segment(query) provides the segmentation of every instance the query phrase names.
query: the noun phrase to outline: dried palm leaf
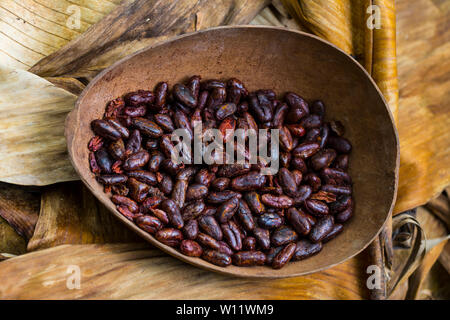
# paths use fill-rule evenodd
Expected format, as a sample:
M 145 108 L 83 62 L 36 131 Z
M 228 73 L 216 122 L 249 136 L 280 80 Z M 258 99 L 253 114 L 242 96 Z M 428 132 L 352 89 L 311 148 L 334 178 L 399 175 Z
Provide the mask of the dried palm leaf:
M 137 0 L 133 2 L 124 2 L 102 20 L 90 28 L 82 35 L 54 53 L 46 57 L 33 66 L 30 71 L 42 76 L 65 76 L 90 78 L 101 70 L 121 58 L 142 48 L 155 43 L 167 37 L 214 26 L 230 24 L 245 24 L 251 21 L 256 15 L 270 1 L 266 0 L 222 0 L 218 1 L 196 0 L 165 1 L 161 0 Z
M 0 66 L 0 181 L 24 185 L 44 185 L 59 182 L 79 179 L 68 159 L 64 134 L 64 123 L 66 115 L 73 107 L 76 96 L 62 89 L 56 87 L 49 82 L 35 75 L 23 70 Z
M 43 58 L 55 51 L 71 40 L 77 37 L 117 6 L 120 0 L 100 0 L 23 0 L 19 1 L 9 0 L 1 0 L 0 5 L 0 62 L 14 68 L 27 69 Z
M 7 299 L 19 298 L 24 299 L 41 299 L 44 289 L 47 299 L 191 299 L 276 299 L 367 299 L 366 272 L 367 264 L 361 260 L 353 259 L 325 271 L 297 278 L 270 280 L 249 279 L 245 280 L 227 277 L 188 265 L 155 249 L 149 249 L 147 244 L 105 244 L 103 245 L 64 245 L 20 256 L 1 262 L 2 273 L 9 275 L 2 282 L 0 289 L 0 297 Z M 79 290 L 67 290 L 69 265 L 79 266 L 80 286 Z M 69 269 L 74 274 L 75 269 Z
M 28 251 L 33 251 L 65 244 L 109 243 L 118 242 L 136 242 L 141 241 L 138 237 L 121 224 L 108 211 L 80 182 L 71 182 L 48 187 L 43 193 L 39 218 L 34 233 L 28 244 Z

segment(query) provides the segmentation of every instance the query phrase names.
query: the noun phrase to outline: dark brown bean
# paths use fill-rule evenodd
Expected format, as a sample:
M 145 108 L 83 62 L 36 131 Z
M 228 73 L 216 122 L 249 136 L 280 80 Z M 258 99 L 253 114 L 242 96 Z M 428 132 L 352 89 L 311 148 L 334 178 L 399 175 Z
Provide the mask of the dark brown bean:
M 283 246 L 279 246 L 277 247 L 273 247 L 269 249 L 266 253 L 266 264 L 271 266 L 273 262 L 274 259 L 283 248 Z
M 334 160 L 336 156 L 336 152 L 332 149 L 324 149 L 322 150 L 321 150 L 311 157 L 311 165 L 314 170 L 318 171 L 322 169 L 323 168 L 329 167 Z
M 210 192 L 207 197 L 206 201 L 212 204 L 220 204 L 233 198 L 236 197 L 240 198 L 241 196 L 240 194 L 230 190 L 223 190 L 225 191 L 214 192 Z
M 197 218 L 199 216 L 200 216 L 205 209 L 206 206 L 202 200 L 199 200 L 186 205 L 183 209 L 183 220 L 186 221 Z
M 205 185 L 201 184 L 192 184 L 187 188 L 186 195 L 186 200 L 188 201 L 201 199 L 207 196 L 208 192 L 208 188 Z
M 270 234 L 269 230 L 257 227 L 253 229 L 253 234 L 256 239 L 258 243 L 262 248 L 266 250 L 270 248 L 271 241 L 270 238 Z
M 154 101 L 155 97 L 151 91 L 141 90 L 140 90 L 128 93 L 124 96 L 124 99 L 127 104 L 127 105 L 136 106 L 134 107 L 144 104 L 150 104 Z
M 290 261 L 294 254 L 295 253 L 296 245 L 295 243 L 291 243 L 287 245 L 275 256 L 275 257 L 271 266 L 275 269 L 280 269 Z
M 95 152 L 95 156 L 96 162 L 98 166 L 101 170 L 101 172 L 106 173 L 110 173 L 112 172 L 112 168 L 113 162 L 108 153 L 104 148 L 102 148 Z
M 187 87 L 182 84 L 177 83 L 179 84 L 175 84 L 173 88 L 173 92 L 174 98 L 178 100 L 178 101 L 191 108 L 194 108 L 196 105 L 196 100 L 191 91 Z
M 202 184 L 208 187 L 209 187 L 211 183 L 214 179 L 215 178 L 215 174 L 206 169 L 201 169 L 197 174 L 195 177 L 195 181 L 200 184 Z M 218 190 L 221 191 L 223 190 Z
M 351 152 L 352 148 L 352 146 L 350 142 L 346 139 L 342 137 L 338 137 L 330 136 L 328 140 L 328 146 L 334 149 L 339 153 L 343 153 L 346 154 Z
M 183 208 L 185 203 L 186 198 L 186 194 L 188 186 L 188 182 L 185 180 L 177 180 L 174 186 L 171 196 L 171 198 L 176 204 L 179 208 Z
M 186 222 L 182 230 L 184 235 L 187 239 L 192 239 L 190 240 L 196 239 L 199 232 L 198 221 L 193 219 Z
M 221 245 L 218 240 L 215 239 L 211 236 L 204 233 L 198 233 L 196 240 L 197 241 L 204 246 L 205 246 L 214 250 L 219 250 L 221 246 Z
M 293 257 L 292 258 L 293 261 L 298 261 L 303 260 L 311 256 L 316 254 L 322 250 L 322 244 L 321 242 L 315 243 L 307 239 L 302 239 L 296 243 L 296 249 Z
M 318 200 L 316 200 L 309 199 L 305 201 L 305 208 L 313 215 L 317 217 L 321 217 L 329 214 L 329 210 L 328 206 L 323 202 Z
M 262 187 L 266 182 L 266 176 L 256 171 L 252 171 L 248 173 L 237 177 L 231 180 L 231 187 L 233 190 L 240 191 L 249 191 L 258 189 Z
M 348 208 L 336 214 L 335 217 L 337 222 L 343 223 L 347 221 L 352 217 L 353 213 L 353 206 L 349 206 Z
M 183 238 L 183 236 L 180 230 L 172 228 L 165 228 L 156 232 L 155 237 L 157 240 L 169 246 L 175 247 L 179 245 Z
M 319 190 L 321 185 L 321 180 L 319 176 L 317 174 L 313 173 L 309 173 L 304 176 L 304 182 L 310 186 L 311 186 L 312 190 L 313 191 L 315 192 Z
M 223 224 L 221 225 L 223 236 L 228 244 L 232 249 L 236 251 L 240 251 L 242 248 L 242 243 L 241 234 L 237 226 L 231 221 L 227 222 L 229 223 Z
M 119 131 L 112 126 L 108 121 L 104 120 L 96 119 L 98 120 L 93 120 L 91 123 L 92 130 L 98 135 L 104 138 L 114 141 L 119 139 L 122 137 Z
M 124 162 L 122 168 L 128 171 L 131 171 L 136 170 L 144 166 L 149 162 L 150 156 L 148 152 L 144 150 L 143 150 L 129 156 Z
M 328 184 L 330 185 L 323 185 L 321 186 L 321 190 L 328 192 L 333 193 L 337 195 L 351 195 L 352 193 L 352 188 L 349 186 L 340 186 L 334 185 Z
M 230 265 L 232 261 L 230 256 L 224 253 L 218 251 L 210 250 L 205 250 L 201 258 L 213 264 L 223 267 Z
M 335 224 L 333 227 L 332 231 L 324 238 L 322 240 L 323 243 L 325 243 L 336 237 L 338 235 L 343 231 L 343 225 L 341 224 Z
M 273 229 L 277 228 L 282 225 L 283 221 L 279 215 L 274 213 L 265 213 L 258 217 L 258 224 L 261 228 L 268 229 Z
M 244 239 L 242 245 L 244 250 L 248 251 L 252 251 L 255 250 L 256 246 L 256 239 L 253 237 L 249 236 L 245 238 Z
M 130 197 L 134 200 L 138 202 L 143 202 L 146 197 L 150 189 L 150 187 L 146 184 L 141 182 L 136 179 L 131 177 L 132 178 L 129 178 L 127 182 L 129 190 Z
M 141 149 L 142 139 L 141 135 L 139 130 L 136 129 L 132 131 L 128 140 L 127 139 L 126 148 L 126 154 L 129 155 L 136 153 Z
M 284 225 L 276 229 L 273 233 L 271 237 L 271 243 L 276 246 L 284 245 L 297 240 L 298 239 L 298 235 L 297 234 L 293 229 L 288 226 Z
M 216 115 L 217 120 L 221 121 L 228 117 L 232 115 L 236 112 L 236 104 L 231 102 L 229 102 L 218 106 L 216 112 L 215 117 Z
M 230 220 L 237 210 L 239 206 L 239 198 L 235 197 L 234 197 L 225 202 L 219 207 L 218 208 L 216 214 L 220 223 L 225 223 L 229 220 Z
M 230 184 L 230 179 L 225 177 L 220 177 L 222 178 L 217 178 L 212 181 L 211 187 L 216 190 L 218 191 L 222 191 L 226 189 Z
M 261 197 L 261 201 L 266 205 L 275 208 L 282 209 L 291 207 L 294 203 L 292 198 L 289 197 L 284 195 L 278 196 L 271 194 L 263 194 Z
M 300 183 L 297 183 L 293 174 L 289 170 L 285 168 L 281 168 L 279 171 L 278 175 L 279 183 L 283 190 L 288 196 L 295 197 L 297 193 L 297 185 Z
M 310 186 L 306 185 L 301 185 L 298 189 L 298 191 L 296 197 L 293 198 L 294 204 L 295 205 L 299 205 L 303 203 L 304 201 L 310 197 L 312 193 L 312 189 Z
M 182 240 L 180 246 L 180 251 L 184 254 L 188 256 L 195 257 L 199 257 L 203 254 L 203 250 L 201 246 L 196 242 L 192 240 Z
M 199 227 L 208 235 L 219 241 L 223 239 L 223 234 L 221 229 L 217 221 L 214 216 L 206 215 L 202 215 L 198 220 Z
M 98 176 L 97 177 L 97 181 L 105 185 L 114 185 L 124 183 L 128 180 L 128 177 L 126 175 L 120 174 L 106 174 Z
M 312 156 L 319 151 L 320 147 L 319 143 L 315 142 L 306 142 L 308 143 L 303 143 L 297 146 L 293 151 L 293 156 L 303 158 L 307 158 Z
M 132 119 L 132 123 L 135 128 L 139 130 L 145 135 L 151 138 L 157 138 L 163 135 L 163 131 L 157 124 L 150 120 L 144 118 L 138 117 Z
M 151 234 L 154 234 L 163 227 L 163 225 L 159 219 L 155 217 L 146 215 L 138 216 L 135 220 L 136 225 L 143 230 Z
M 245 230 L 249 231 L 253 230 L 255 226 L 252 214 L 245 200 L 241 199 L 239 201 L 239 206 L 236 214 L 238 218 Z
M 311 228 L 311 224 L 310 224 L 308 215 L 301 210 L 302 209 L 290 208 L 287 212 L 286 216 L 288 220 L 291 224 L 293 228 L 297 233 L 302 235 L 306 235 L 310 232 Z
M 319 116 L 315 114 L 312 114 L 308 116 L 303 118 L 300 123 L 300 125 L 306 129 L 317 128 L 319 128 L 322 124 L 322 118 Z
M 231 178 L 242 175 L 250 171 L 251 166 L 247 163 L 243 164 L 238 164 L 224 165 L 220 167 L 217 173 L 217 176 Z
M 136 171 L 131 171 L 127 172 L 127 175 L 130 177 L 134 178 L 139 181 L 151 186 L 155 186 L 157 183 L 156 175 L 153 173 L 148 171 L 142 170 L 134 170 Z
M 156 209 L 151 208 L 153 209 L 150 209 L 151 213 L 161 221 L 165 225 L 169 223 L 169 219 L 167 213 L 165 211 L 158 209 L 154 208 Z M 147 199 L 149 199 L 148 197 Z
M 129 130 L 124 126 L 117 120 L 113 119 L 108 119 L 107 121 L 120 133 L 122 138 L 127 139 L 129 138 Z
M 160 175 L 162 176 L 161 180 L 159 183 L 160 190 L 165 194 L 168 195 L 172 193 L 173 189 L 173 182 L 170 176 L 165 174 Z
M 232 257 L 233 264 L 244 267 L 251 266 L 260 266 L 265 264 L 266 258 L 265 254 L 263 252 L 259 251 L 241 251 L 239 252 L 234 254 Z
M 333 216 L 329 215 L 328 215 L 321 218 L 317 221 L 315 225 L 312 229 L 309 235 L 309 238 L 311 241 L 316 243 L 321 241 L 333 230 L 334 224 L 334 220 Z
M 169 132 L 169 133 L 175 130 L 175 127 L 170 116 L 165 114 L 155 114 L 154 117 L 155 121 L 165 132 Z
M 341 155 L 340 155 L 336 158 L 334 166 L 335 166 L 335 168 L 344 170 L 344 171 L 348 170 L 349 164 L 349 156 L 345 154 Z
M 162 202 L 160 206 L 163 211 L 167 213 L 171 225 L 178 229 L 179 229 L 183 228 L 184 224 L 184 223 L 179 207 L 176 203 L 176 202 L 170 199 L 167 199 Z
M 127 206 L 131 213 L 136 213 L 139 211 L 139 207 L 137 203 L 133 200 L 127 197 L 119 195 L 113 195 L 111 198 L 111 199 L 114 204 L 123 205 Z
M 262 202 L 261 201 L 259 194 L 255 192 L 250 192 L 244 195 L 244 197 L 247 204 L 251 211 L 257 215 L 258 215 L 262 214 L 265 210 L 265 208 Z

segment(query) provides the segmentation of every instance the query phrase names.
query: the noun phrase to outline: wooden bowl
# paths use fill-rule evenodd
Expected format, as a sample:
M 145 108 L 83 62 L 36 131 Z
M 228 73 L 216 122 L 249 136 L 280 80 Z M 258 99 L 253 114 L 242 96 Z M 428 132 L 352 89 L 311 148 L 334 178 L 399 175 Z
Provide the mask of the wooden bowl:
M 120 220 L 131 229 L 157 247 L 177 258 L 196 266 L 221 273 L 242 277 L 277 278 L 303 275 L 319 271 L 340 263 L 356 255 L 372 242 L 387 220 L 393 208 L 397 189 L 399 161 L 399 143 L 392 116 L 380 91 L 365 70 L 352 58 L 336 47 L 310 34 L 273 27 L 247 26 L 232 26 L 215 28 L 181 36 L 169 41 L 139 51 L 119 61 L 99 74 L 83 91 L 66 121 L 66 136 L 70 158 L 81 179 L 99 200 Z M 279 94 L 289 91 L 296 92 L 308 100 L 322 99 L 327 107 L 327 119 L 339 119 L 346 127 L 346 136 L 353 144 L 350 172 L 354 182 L 354 197 L 356 205 L 353 218 L 346 223 L 343 233 L 327 244 L 319 254 L 303 261 L 290 263 L 280 270 L 274 270 L 269 267 L 218 267 L 198 258 L 184 256 L 176 250 L 157 241 L 154 237 L 143 231 L 119 213 L 89 169 L 87 144 L 93 134 L 90 128 L 91 121 L 102 117 L 107 102 L 125 93 L 139 89 L 153 89 L 158 81 L 167 81 L 171 85 L 195 74 L 201 75 L 203 79 L 236 77 L 242 80 L 249 90 L 272 88 Z

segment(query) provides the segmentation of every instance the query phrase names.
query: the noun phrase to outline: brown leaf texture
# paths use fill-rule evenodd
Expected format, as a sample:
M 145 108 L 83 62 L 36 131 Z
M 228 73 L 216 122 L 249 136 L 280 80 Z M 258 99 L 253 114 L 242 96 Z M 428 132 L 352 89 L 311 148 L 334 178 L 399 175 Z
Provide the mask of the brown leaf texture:
M 40 60 L 80 35 L 118 5 L 121 0 L 22 0 L 18 1 L 12 0 L 1 0 L 0 5 L 0 61 L 7 66 L 26 70 Z M 79 13 L 79 26 L 74 19 L 78 19 Z
M 81 182 L 69 182 L 67 183 L 54 185 L 49 187 L 43 192 L 39 217 L 34 233 L 28 244 L 28 251 L 33 251 L 65 244 L 109 243 L 120 242 L 136 242 L 141 240 L 138 237 L 125 227 L 117 220 L 113 216 L 92 194 Z
M 0 181 L 23 185 L 44 185 L 64 181 L 77 180 L 78 177 L 70 163 L 66 149 L 66 144 L 64 136 L 64 123 L 67 113 L 73 108 L 76 96 L 62 89 L 56 87 L 49 82 L 27 71 L 0 66 Z
M 372 76 L 383 93 L 395 118 L 397 117 L 398 107 L 398 91 L 396 61 L 395 9 L 393 0 L 283 0 L 283 2 L 291 12 L 295 16 L 315 34 L 334 44 L 349 54 L 353 55 L 366 69 Z M 373 12 L 368 8 L 372 5 L 380 9 L 381 28 L 369 28 L 367 24 Z
M 0 216 L 4 218 L 16 231 L 19 234 L 26 239 L 30 239 L 33 234 L 38 218 L 40 203 L 40 193 L 31 191 L 22 187 L 4 183 L 0 183 Z
M 234 24 L 245 24 L 251 21 L 256 14 L 270 1 L 264 0 L 222 0 L 218 1 L 194 0 L 167 1 L 162 0 L 138 0 L 123 3 L 80 36 L 52 54 L 46 57 L 33 66 L 30 71 L 41 76 L 69 76 L 91 78 L 100 71 L 119 59 L 140 49 L 166 39 L 171 36 L 219 25 Z
M 1 263 L 2 272 L 9 277 L 3 277 L 0 289 L 0 296 L 5 299 L 38 299 L 44 297 L 48 299 L 221 299 L 367 299 L 368 292 L 366 284 L 368 261 L 353 259 L 327 270 L 302 277 L 276 280 L 244 279 L 228 277 L 194 267 L 171 257 L 156 249 L 149 249 L 147 244 L 105 244 L 103 245 L 64 245 L 12 258 Z M 80 267 L 81 281 L 79 290 L 67 290 L 67 265 L 76 265 Z

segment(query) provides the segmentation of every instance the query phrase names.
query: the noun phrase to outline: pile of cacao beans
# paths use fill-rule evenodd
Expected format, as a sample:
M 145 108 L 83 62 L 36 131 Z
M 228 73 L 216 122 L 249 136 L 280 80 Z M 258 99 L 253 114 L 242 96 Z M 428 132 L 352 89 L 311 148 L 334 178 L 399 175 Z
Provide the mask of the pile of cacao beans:
M 213 264 L 224 267 L 229 265 L 244 266 L 267 265 L 279 270 L 289 262 L 305 259 L 321 251 L 323 245 L 343 231 L 343 225 L 353 214 L 352 182 L 348 173 L 349 157 L 352 147 L 349 141 L 343 137 L 345 130 L 340 121 L 325 121 L 325 105 L 320 101 L 307 102 L 296 93 L 288 92 L 279 100 L 273 90 L 265 89 L 249 92 L 240 80 L 233 78 L 227 81 L 215 80 L 202 80 L 200 76 L 193 76 L 184 83 L 176 83 L 170 91 L 168 83 L 160 82 L 153 91 L 140 89 L 108 102 L 103 118 L 92 121 L 91 126 L 95 134 L 89 143 L 89 165 L 98 182 L 102 184 L 120 213 L 164 244 L 175 248 L 187 256 L 199 257 Z M 260 170 L 269 164 L 259 159 L 254 163 L 235 164 L 217 163 L 211 165 L 175 163 L 171 157 L 175 147 L 170 134 L 181 127 L 194 136 L 194 125 L 200 121 L 203 129 L 219 128 L 225 142 L 233 137 L 228 133 L 234 129 L 279 129 L 279 171 L 273 175 L 262 175 Z M 243 146 L 246 160 L 254 156 Z

